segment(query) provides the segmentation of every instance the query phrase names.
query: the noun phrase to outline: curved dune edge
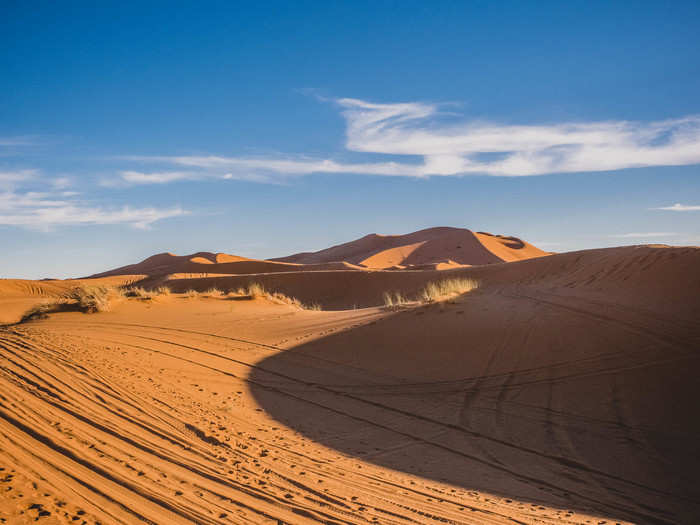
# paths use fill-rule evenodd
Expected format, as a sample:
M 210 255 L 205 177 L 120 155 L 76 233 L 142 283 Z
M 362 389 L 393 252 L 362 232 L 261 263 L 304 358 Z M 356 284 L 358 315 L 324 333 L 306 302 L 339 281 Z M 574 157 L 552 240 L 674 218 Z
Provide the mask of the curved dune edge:
M 698 389 L 700 249 L 633 247 L 570 253 L 506 264 L 460 269 L 454 273 L 481 280 L 481 289 L 446 303 L 391 312 L 376 308 L 330 312 L 305 311 L 260 299 L 250 301 L 172 296 L 152 301 L 126 300 L 111 312 L 96 314 L 60 313 L 43 320 L 0 330 L 0 495 L 0 515 L 13 524 L 53 519 L 109 523 L 368 523 L 506 523 L 691 522 L 700 510 L 697 479 Z M 402 279 L 407 290 L 421 272 L 325 272 L 329 275 Z

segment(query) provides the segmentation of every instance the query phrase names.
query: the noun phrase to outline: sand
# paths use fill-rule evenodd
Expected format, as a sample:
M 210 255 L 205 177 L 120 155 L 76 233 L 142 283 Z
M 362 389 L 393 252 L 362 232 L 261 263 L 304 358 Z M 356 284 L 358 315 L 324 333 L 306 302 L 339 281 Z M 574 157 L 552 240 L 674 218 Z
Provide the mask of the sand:
M 205 276 L 161 269 L 141 280 L 205 289 L 213 282 L 232 286 L 251 279 L 303 292 L 335 310 L 309 311 L 263 298 L 245 300 L 172 294 L 151 300 L 123 299 L 109 312 L 94 314 L 67 312 L 0 330 L 0 516 L 7 523 L 291 523 L 693 523 L 700 512 L 699 459 L 696 443 L 699 430 L 700 248 L 627 247 L 558 254 L 515 262 L 432 270 L 371 271 L 366 267 Z M 381 290 L 399 290 L 411 296 L 430 280 L 458 276 L 480 280 L 479 289 L 447 301 L 388 310 L 379 306 Z M 0 302 L 56 295 L 73 282 L 0 281 Z M 216 254 L 188 264 L 248 264 L 245 260 L 220 260 Z M 492 241 L 505 250 L 521 242 L 497 236 Z M 404 252 L 402 264 L 415 255 L 420 247 Z

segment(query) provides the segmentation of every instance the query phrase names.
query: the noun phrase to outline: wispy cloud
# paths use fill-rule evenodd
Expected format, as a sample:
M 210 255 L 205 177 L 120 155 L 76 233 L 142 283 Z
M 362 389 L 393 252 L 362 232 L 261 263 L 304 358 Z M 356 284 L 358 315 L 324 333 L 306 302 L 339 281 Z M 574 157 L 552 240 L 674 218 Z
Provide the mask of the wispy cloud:
M 678 236 L 679 234 L 675 232 L 631 232 L 633 233 L 615 234 L 609 235 L 609 237 L 614 238 L 646 238 L 667 237 Z
M 126 206 L 114 208 L 107 208 L 71 199 L 77 194 L 73 192 L 33 192 L 1 191 L 0 196 L 0 225 L 17 226 L 46 231 L 58 226 L 73 225 L 89 225 L 126 224 L 136 228 L 145 229 L 155 222 L 164 219 L 184 215 L 189 212 L 179 207 L 165 208 L 155 208 L 151 207 L 137 208 Z
M 21 136 L 17 137 L 0 137 L 0 147 L 24 146 L 28 146 L 36 144 L 36 138 L 32 136 Z
M 346 122 L 346 146 L 349 151 L 412 157 L 400 162 L 340 162 L 330 159 L 304 157 L 300 155 L 284 157 L 192 156 L 171 156 L 129 157 L 133 161 L 163 163 L 200 171 L 195 175 L 168 178 L 166 173 L 121 172 L 121 177 L 126 183 L 160 183 L 187 178 L 211 177 L 267 180 L 272 177 L 305 175 L 315 173 L 348 173 L 373 175 L 418 177 L 478 174 L 497 176 L 526 176 L 556 173 L 611 171 L 637 167 L 700 164 L 700 116 L 652 122 L 609 121 L 586 123 L 564 123 L 545 125 L 517 125 L 468 120 L 460 122 L 445 121 L 440 104 L 416 102 L 381 104 L 350 98 L 334 99 Z
M 678 212 L 693 211 L 700 211 L 700 205 L 686 205 L 678 203 L 670 206 L 653 208 L 651 209 L 659 210 L 674 211 Z
M 166 172 L 146 173 L 135 171 L 122 171 L 120 175 L 123 181 L 133 184 L 162 184 L 181 180 L 197 178 L 197 174 L 189 172 L 180 172 L 176 171 L 172 172 Z

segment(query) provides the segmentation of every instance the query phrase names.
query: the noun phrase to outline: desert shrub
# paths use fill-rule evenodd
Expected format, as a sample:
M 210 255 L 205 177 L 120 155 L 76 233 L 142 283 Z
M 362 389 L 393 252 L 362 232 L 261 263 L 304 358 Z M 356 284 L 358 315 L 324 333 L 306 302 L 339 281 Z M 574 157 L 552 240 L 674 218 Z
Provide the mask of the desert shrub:
M 21 323 L 37 319 L 43 319 L 47 317 L 49 313 L 56 312 L 59 308 L 61 303 L 55 300 L 43 300 L 43 301 L 29 308 L 22 316 L 20 322 Z
M 223 292 L 219 289 L 215 287 L 211 287 L 213 288 L 209 288 L 204 294 L 205 296 L 210 297 L 215 297 L 222 296 Z
M 198 291 L 191 289 L 190 289 L 185 292 L 185 296 L 188 298 L 193 298 L 198 297 L 199 293 Z
M 167 296 L 171 294 L 171 289 L 166 286 L 160 286 L 155 289 L 156 294 L 159 295 L 163 295 Z
M 83 284 L 74 288 L 67 293 L 67 299 L 74 301 L 78 309 L 84 312 L 91 313 L 107 311 L 109 310 L 113 301 L 119 297 L 123 296 L 123 290 L 111 286 L 91 285 L 87 285 Z
M 44 300 L 28 309 L 23 315 L 20 322 L 24 322 L 47 317 L 49 313 L 64 311 L 80 311 L 86 313 L 91 313 L 109 311 L 114 301 L 122 298 L 125 294 L 123 290 L 114 286 L 92 285 L 80 284 L 69 291 L 60 298 L 51 300 Z
M 419 294 L 420 298 L 423 302 L 433 302 L 451 296 L 466 293 L 479 287 L 479 282 L 473 279 L 465 278 L 452 278 L 428 283 Z

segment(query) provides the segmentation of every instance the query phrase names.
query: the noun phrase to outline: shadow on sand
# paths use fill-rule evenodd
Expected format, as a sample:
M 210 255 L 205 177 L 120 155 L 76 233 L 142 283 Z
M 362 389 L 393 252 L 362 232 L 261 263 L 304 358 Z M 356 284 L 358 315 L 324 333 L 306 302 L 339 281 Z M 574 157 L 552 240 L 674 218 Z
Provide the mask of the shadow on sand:
M 266 359 L 252 373 L 254 397 L 271 416 L 314 441 L 365 462 L 465 489 L 490 493 L 524 511 L 543 506 L 561 510 L 560 518 L 570 516 L 567 510 L 640 523 L 691 523 L 700 513 L 699 461 L 696 444 L 698 433 L 698 327 L 639 317 L 631 310 L 603 316 L 592 307 L 572 298 L 563 305 L 501 290 L 497 293 L 473 293 L 450 305 L 436 305 L 387 314 L 382 320 L 305 344 Z

